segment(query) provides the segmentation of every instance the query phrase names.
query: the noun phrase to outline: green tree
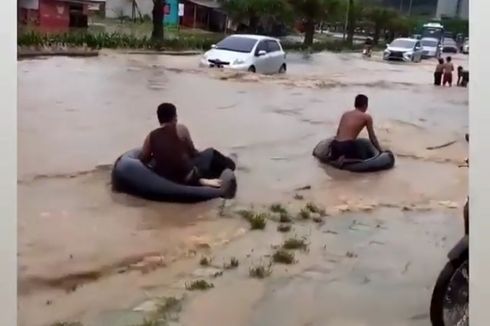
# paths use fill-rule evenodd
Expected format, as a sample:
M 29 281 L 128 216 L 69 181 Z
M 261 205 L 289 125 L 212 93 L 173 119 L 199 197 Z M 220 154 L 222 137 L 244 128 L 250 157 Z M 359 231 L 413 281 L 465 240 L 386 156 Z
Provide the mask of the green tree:
M 164 38 L 164 16 L 165 0 L 153 0 L 152 21 L 153 22 L 152 39 L 155 43 L 158 48 L 163 44 Z
M 373 43 L 378 44 L 381 32 L 383 30 L 389 27 L 392 21 L 398 19 L 398 12 L 392 9 L 387 8 L 383 7 L 370 7 L 372 8 L 367 8 L 366 13 L 366 17 L 373 25 Z
M 347 43 L 352 46 L 355 31 L 358 22 L 362 19 L 364 12 L 364 7 L 361 0 L 348 0 L 347 27 Z
M 324 20 L 330 15 L 334 15 L 336 11 L 340 8 L 340 0 L 288 0 L 294 10 L 295 18 L 303 20 L 305 35 L 304 40 L 304 44 L 308 46 L 313 44 L 315 29 L 316 25 Z
M 407 37 L 414 32 L 416 28 L 418 23 L 417 19 L 406 16 L 400 16 L 395 19 L 390 20 L 389 24 L 388 29 L 390 29 L 394 35 L 399 36 Z
M 260 26 L 269 31 L 274 24 L 291 22 L 292 14 L 291 8 L 286 0 L 221 0 L 222 7 L 230 18 L 237 23 L 246 23 L 248 26 L 248 32 L 253 33 L 257 33 Z

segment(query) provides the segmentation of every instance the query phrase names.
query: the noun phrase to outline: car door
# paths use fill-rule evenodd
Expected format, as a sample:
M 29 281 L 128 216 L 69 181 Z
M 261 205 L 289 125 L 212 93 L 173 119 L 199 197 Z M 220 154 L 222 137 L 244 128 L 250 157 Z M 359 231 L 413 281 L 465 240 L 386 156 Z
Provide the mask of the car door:
M 258 43 L 254 55 L 254 60 L 255 64 L 256 72 L 261 73 L 267 73 L 268 59 L 268 45 L 266 40 L 263 40 Z M 259 51 L 265 51 L 265 54 L 259 56 Z
M 422 57 L 423 49 L 420 42 L 416 42 L 414 48 L 414 61 L 418 62 L 421 61 Z
M 270 73 L 276 73 L 280 70 L 283 63 L 283 55 L 281 49 L 281 48 L 276 40 L 268 40 L 268 46 L 269 54 L 268 52 L 269 60 L 269 67 Z

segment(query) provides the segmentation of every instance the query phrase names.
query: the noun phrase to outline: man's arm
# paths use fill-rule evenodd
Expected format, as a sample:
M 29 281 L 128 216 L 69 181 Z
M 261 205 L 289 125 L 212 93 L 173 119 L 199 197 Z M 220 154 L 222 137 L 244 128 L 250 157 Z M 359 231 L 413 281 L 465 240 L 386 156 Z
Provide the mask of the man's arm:
M 152 157 L 151 149 L 150 144 L 150 136 L 148 135 L 145 139 L 139 158 L 141 162 L 145 164 L 149 163 Z
M 368 114 L 366 114 L 366 125 L 368 132 L 369 138 L 370 140 L 376 148 L 380 151 L 382 151 L 381 147 L 378 141 L 374 131 L 373 125 L 373 121 L 372 117 Z
M 177 132 L 180 138 L 184 140 L 187 146 L 191 156 L 195 156 L 199 153 L 197 149 L 195 147 L 193 142 L 189 131 L 185 125 L 179 124 L 177 127 Z

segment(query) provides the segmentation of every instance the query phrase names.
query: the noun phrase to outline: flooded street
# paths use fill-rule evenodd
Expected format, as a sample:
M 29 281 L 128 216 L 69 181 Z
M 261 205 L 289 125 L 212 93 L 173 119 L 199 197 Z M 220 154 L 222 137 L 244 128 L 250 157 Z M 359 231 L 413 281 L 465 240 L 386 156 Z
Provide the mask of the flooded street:
M 366 61 L 358 54 L 319 53 L 309 56 L 289 54 L 287 75 L 265 76 L 197 69 L 198 56 L 182 57 L 119 54 L 105 51 L 98 58 L 58 58 L 18 61 L 18 176 L 19 326 L 46 326 L 57 320 L 81 320 L 86 325 L 133 325 L 131 314 L 116 322 L 120 311 L 130 309 L 146 298 L 182 292 L 181 280 L 196 268 L 197 256 L 210 250 L 219 257 L 237 256 L 241 261 L 240 268 L 214 281 L 216 288 L 188 298 L 179 323 L 189 325 L 428 325 L 426 314 L 430 292 L 447 250 L 462 233 L 461 209 L 467 192 L 467 169 L 457 167 L 468 156 L 464 135 L 468 130 L 468 90 L 463 88 L 435 88 L 432 84 L 433 60 L 415 64 L 386 63 L 376 57 Z M 187 125 L 198 148 L 213 147 L 238 157 L 238 197 L 222 208 L 220 200 L 192 205 L 155 203 L 111 192 L 110 173 L 114 159 L 127 150 L 141 145 L 146 134 L 157 126 L 156 107 L 163 101 L 176 104 L 180 121 Z M 393 171 L 358 175 L 323 167 L 310 155 L 315 144 L 334 134 L 342 111 L 351 108 L 358 92 L 369 96 L 374 125 L 381 145 L 394 151 L 397 161 Z M 300 254 L 299 262 L 287 270 L 275 267 L 272 277 L 262 281 L 248 278 L 249 263 L 270 251 L 270 245 L 280 243 L 282 235 L 272 225 L 265 231 L 246 232 L 248 224 L 232 214 L 238 208 L 281 202 L 298 211 L 309 200 L 323 206 L 330 216 L 324 226 L 318 227 L 311 223 L 298 224 L 296 231 L 311 238 L 310 253 Z M 141 273 L 138 266 L 154 256 L 163 256 L 166 267 Z M 352 231 L 349 227 L 356 218 L 366 224 L 365 230 Z M 468 67 L 467 57 L 456 55 L 454 64 Z M 457 142 L 441 149 L 426 149 L 453 141 Z M 345 259 L 345 252 L 355 250 L 357 257 Z M 297 307 L 298 319 L 284 305 Z M 323 232 L 337 227 L 337 234 Z M 386 223 L 386 230 L 375 225 Z M 384 243 L 374 247 L 371 241 Z

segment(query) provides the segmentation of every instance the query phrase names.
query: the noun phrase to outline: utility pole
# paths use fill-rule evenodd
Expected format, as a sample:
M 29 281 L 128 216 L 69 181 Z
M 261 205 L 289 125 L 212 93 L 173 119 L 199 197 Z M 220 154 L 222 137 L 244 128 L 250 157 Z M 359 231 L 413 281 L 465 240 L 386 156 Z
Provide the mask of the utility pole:
M 410 0 L 409 4 L 408 15 L 411 16 L 412 8 L 413 0 Z
M 403 11 L 403 0 L 400 0 L 400 9 L 399 10 L 401 14 Z

